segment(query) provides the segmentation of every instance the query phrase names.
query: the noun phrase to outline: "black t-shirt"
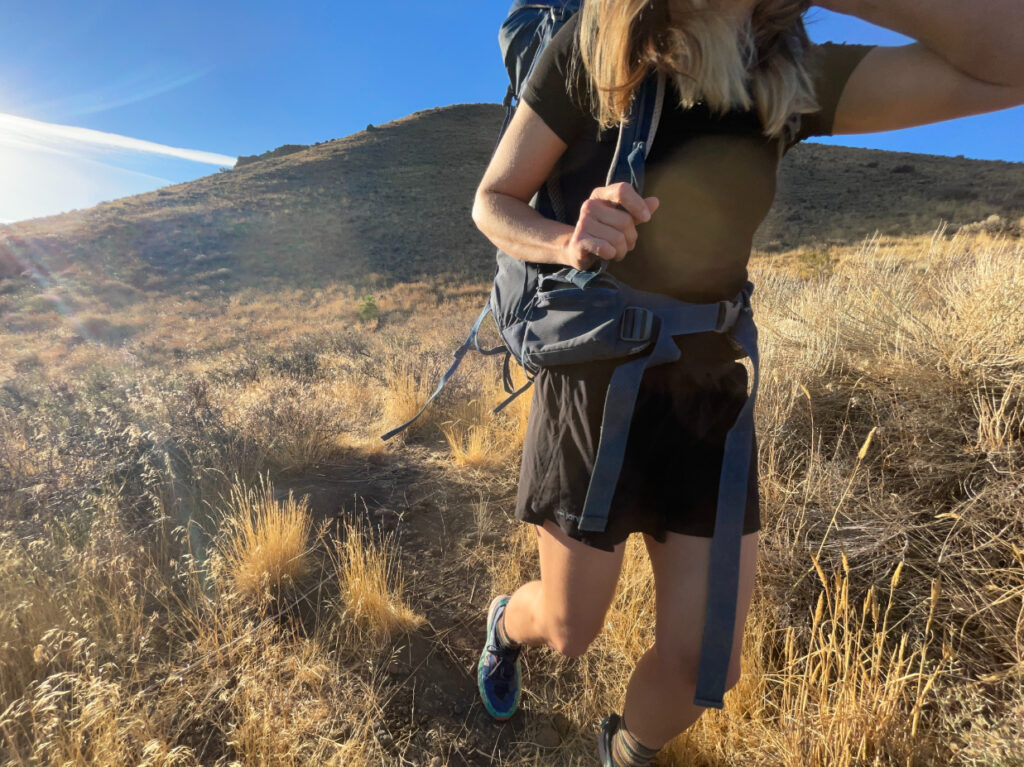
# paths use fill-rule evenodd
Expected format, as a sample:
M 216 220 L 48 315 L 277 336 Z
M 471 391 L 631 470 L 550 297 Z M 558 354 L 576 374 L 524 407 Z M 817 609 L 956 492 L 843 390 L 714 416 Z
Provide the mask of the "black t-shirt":
M 835 110 L 846 81 L 858 63 L 873 46 L 825 43 L 813 46 L 808 55 L 820 110 L 802 116 L 800 130 L 791 143 L 780 148 L 779 140 L 765 136 L 757 113 L 735 111 L 719 117 L 702 104 L 683 110 L 671 79 L 667 85 L 664 109 L 646 163 L 643 195 L 659 197 L 660 206 L 650 221 L 638 227 L 638 244 L 621 262 L 609 262 L 608 271 L 636 288 L 666 293 L 687 301 L 714 301 L 733 297 L 745 283 L 753 236 L 774 202 L 779 157 L 797 142 L 813 135 L 831 135 Z M 592 114 L 577 42 L 578 14 L 562 27 L 541 55 L 521 97 L 569 147 L 559 165 L 563 176 L 573 179 L 565 188 L 567 210 L 572 222 L 578 219 L 579 207 L 595 187 L 604 186 L 619 129 L 601 130 Z M 576 82 L 566 83 L 571 59 L 575 57 Z

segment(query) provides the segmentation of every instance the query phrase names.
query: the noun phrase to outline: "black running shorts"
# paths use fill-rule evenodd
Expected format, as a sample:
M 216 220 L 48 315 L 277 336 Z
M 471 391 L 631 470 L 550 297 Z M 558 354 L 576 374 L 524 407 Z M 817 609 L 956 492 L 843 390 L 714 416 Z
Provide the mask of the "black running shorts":
M 666 531 L 705 537 L 713 536 L 719 481 L 725 437 L 747 397 L 747 371 L 731 347 L 694 336 L 675 338 L 683 354 L 678 361 L 649 368 L 644 374 L 634 410 L 621 473 L 612 500 L 607 527 L 601 534 L 577 530 L 597 449 L 607 384 L 616 364 L 609 361 L 545 368 L 535 377 L 530 415 L 525 436 L 515 514 L 518 520 L 541 525 L 551 519 L 569 536 L 607 552 L 634 532 L 645 532 L 664 543 Z M 760 529 L 755 439 L 752 456 L 743 530 L 744 535 Z

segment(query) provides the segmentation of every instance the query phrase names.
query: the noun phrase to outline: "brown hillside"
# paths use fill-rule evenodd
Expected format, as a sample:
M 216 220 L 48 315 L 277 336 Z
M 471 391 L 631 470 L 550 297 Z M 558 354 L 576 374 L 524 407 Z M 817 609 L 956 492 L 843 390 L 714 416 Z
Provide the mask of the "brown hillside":
M 490 155 L 503 113 L 497 104 L 470 104 L 428 110 L 336 140 L 303 149 L 291 146 L 248 159 L 241 167 L 149 193 L 102 204 L 90 209 L 24 222 L 0 229 L 0 276 L 17 276 L 30 267 L 44 283 L 48 272 L 64 271 L 62 279 L 103 280 L 126 289 L 179 291 L 184 285 L 231 289 L 275 279 L 292 286 L 310 286 L 333 280 L 362 283 L 367 274 L 381 275 L 370 282 L 403 281 L 438 272 L 476 281 L 491 277 L 493 249 L 469 218 L 473 192 Z M 908 235 L 932 232 L 943 219 L 956 225 L 979 221 L 995 214 L 1016 222 L 1024 211 L 1024 165 L 805 144 L 795 148 L 785 160 L 777 203 L 755 245 L 766 251 L 855 243 L 874 232 Z

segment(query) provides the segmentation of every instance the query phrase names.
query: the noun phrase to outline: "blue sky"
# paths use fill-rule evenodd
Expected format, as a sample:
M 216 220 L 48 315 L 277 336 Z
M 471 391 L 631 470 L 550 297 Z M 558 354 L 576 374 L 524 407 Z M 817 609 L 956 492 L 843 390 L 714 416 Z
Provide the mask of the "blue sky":
M 296 0 L 292 3 L 225 0 L 142 3 L 123 0 L 0 2 L 0 221 L 54 213 L 206 175 L 239 154 L 255 154 L 286 143 L 311 143 L 335 138 L 424 109 L 448 104 L 501 101 L 506 79 L 497 45 L 497 29 L 507 10 L 508 0 L 377 0 L 372 3 Z M 825 139 L 829 143 L 1024 162 L 1024 108 L 1017 109 L 899 132 Z M 808 18 L 812 39 L 899 45 L 905 38 L 852 19 L 815 9 Z M 39 123 L 78 127 L 117 136 L 44 128 Z M 220 156 L 191 159 L 169 148 L 196 150 Z M 152 142 L 148 147 L 131 146 L 117 135 Z

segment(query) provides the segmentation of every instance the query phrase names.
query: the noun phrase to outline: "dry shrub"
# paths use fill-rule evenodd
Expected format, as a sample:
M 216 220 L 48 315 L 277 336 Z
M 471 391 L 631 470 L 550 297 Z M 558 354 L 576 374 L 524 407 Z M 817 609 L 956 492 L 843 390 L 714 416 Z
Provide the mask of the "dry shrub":
M 963 745 L 954 742 L 952 750 L 955 754 L 955 763 L 964 767 L 1024 767 L 1024 685 L 1018 685 L 1003 713 L 995 716 L 981 716 L 963 732 Z
M 8 531 L 0 533 L 0 751 L 10 756 L 13 764 L 174 764 L 173 758 L 142 760 L 138 739 L 151 737 L 152 729 L 146 703 L 130 689 L 149 668 L 158 643 L 153 633 L 163 612 L 151 603 L 166 594 L 160 574 L 153 564 L 155 552 L 139 545 L 137 532 L 127 530 L 118 513 L 121 500 L 115 488 L 101 488 L 95 506 L 65 520 L 52 519 L 39 537 L 25 538 Z
M 339 618 L 343 645 L 365 655 L 366 647 L 381 649 L 395 633 L 414 630 L 426 622 L 424 618 L 409 607 L 403 594 L 404 579 L 394 546 L 394 537 L 389 536 L 378 542 L 360 521 L 345 521 L 344 526 L 344 538 L 336 544 L 333 559 L 339 589 Z
M 766 360 L 758 411 L 765 534 L 759 579 L 765 588 L 765 608 L 780 631 L 791 630 L 807 661 L 794 666 L 776 646 L 767 656 L 773 685 L 791 685 L 834 721 L 814 741 L 774 742 L 789 760 L 841 764 L 871 751 L 880 763 L 943 762 L 958 749 L 970 723 L 994 723 L 1002 718 L 992 699 L 1005 699 L 1019 673 L 1024 636 L 1024 521 L 1021 517 L 1023 452 L 1021 422 L 1021 376 L 1024 371 L 1024 315 L 1018 308 L 1024 285 L 1021 243 L 956 236 L 930 238 L 881 254 L 873 240 L 839 264 L 831 278 L 806 283 L 779 272 L 758 274 L 757 313 Z M 897 565 L 904 563 L 901 588 L 889 593 L 891 621 L 906 637 L 903 660 L 937 653 L 928 630 L 941 634 L 945 673 L 929 677 L 937 665 L 897 672 L 891 653 L 897 639 L 887 639 L 885 656 L 861 652 L 858 672 L 841 683 L 815 647 L 804 617 L 812 614 L 820 596 L 811 591 L 809 557 L 825 572 L 844 566 L 843 598 L 865 605 Z M 809 673 L 832 674 L 828 697 L 812 687 L 824 678 Z M 916 714 L 923 710 L 931 717 L 912 730 Z M 882 633 L 865 627 L 861 640 Z M 834 691 L 848 686 L 847 703 Z
M 309 538 L 312 521 L 305 500 L 295 501 L 290 490 L 287 501 L 277 501 L 269 476 L 260 478 L 259 488 L 245 487 L 236 479 L 231 489 L 229 506 L 224 519 L 220 548 L 225 573 L 235 593 L 249 602 L 260 602 L 265 592 L 276 598 L 283 590 L 301 583 L 311 570 Z
M 987 385 L 983 383 L 978 385 L 976 393 L 971 396 L 975 416 L 977 420 L 976 439 L 973 447 L 994 459 L 1002 458 L 1002 462 L 1013 461 L 1024 434 L 1024 375 L 1014 375 L 1004 384 Z
M 10 490 L 23 488 L 27 483 L 40 469 L 38 458 L 33 453 L 30 439 L 24 420 L 5 409 L 0 409 L 0 482 L 0 489 Z
M 193 744 L 199 764 L 297 767 L 308 764 L 361 766 L 372 763 L 372 721 L 365 716 L 379 705 L 380 687 L 377 680 L 364 678 L 356 666 L 341 665 L 330 647 L 326 624 L 319 626 L 310 637 L 270 616 L 254 623 L 250 614 L 239 610 L 233 601 L 218 598 L 211 601 L 191 600 L 185 607 L 189 629 L 180 645 L 184 651 L 171 673 L 161 680 L 157 698 L 175 709 L 169 721 L 163 723 L 162 732 L 173 743 Z
M 960 234 L 902 241 L 873 239 L 857 249 L 830 249 L 827 267 L 799 277 L 779 262 L 753 267 L 765 373 L 757 411 L 763 523 L 757 590 L 745 631 L 742 677 L 721 711 L 709 711 L 663 752 L 660 762 L 692 767 L 859 764 L 1021 767 L 1024 622 L 1024 336 L 1022 244 L 995 237 Z M 201 564 L 182 556 L 162 575 L 142 523 L 160 526 L 117 492 L 71 519 L 52 513 L 46 499 L 86 495 L 110 455 L 117 460 L 117 479 L 157 492 L 160 467 L 138 460 L 130 425 L 183 421 L 143 394 L 126 404 L 114 396 L 64 408 L 59 397 L 42 398 L 46 409 L 0 409 L 0 751 L 11 764 L 391 764 L 372 736 L 383 698 L 363 673 L 391 632 L 418 625 L 403 601 L 394 549 L 352 529 L 332 553 L 342 599 L 302 601 L 303 609 L 255 616 L 228 578 L 200 587 Z M 383 411 L 405 385 L 408 418 L 429 395 L 479 308 L 474 296 L 445 304 L 415 287 L 379 301 L 387 316 L 379 328 L 316 358 L 331 382 L 288 370 L 244 388 L 230 380 L 253 380 L 229 355 L 274 344 L 275 352 L 300 361 L 313 345 L 305 335 L 343 308 L 352 321 L 355 293 L 326 294 L 307 310 L 295 293 L 270 296 L 226 319 L 207 303 L 161 303 L 167 321 L 148 329 L 133 372 L 163 376 L 174 345 L 183 368 L 209 372 L 235 435 L 271 464 L 298 467 L 328 458 L 358 438 L 373 439 L 405 418 Z M 495 761 L 504 765 L 582 763 L 593 757 L 593 724 L 610 709 L 618 710 L 632 666 L 653 636 L 651 577 L 639 537 L 634 535 L 606 628 L 588 654 L 575 660 L 532 650 L 525 668 L 534 711 L 567 716 L 573 726 L 556 752 L 516 745 Z M 537 576 L 534 527 L 493 516 L 508 494 L 508 477 L 493 471 L 481 483 L 476 523 L 462 552 L 497 594 Z M 494 452 L 516 457 L 528 415 L 529 391 L 497 418 L 488 411 L 503 398 L 495 357 L 476 365 L 471 356 L 415 429 L 457 418 L 484 431 Z M 15 352 L 37 352 L 42 371 L 2 369 L 5 396 L 37 397 L 29 376 L 95 370 L 104 377 L 122 352 L 50 338 L 37 341 L 5 331 Z M 181 404 L 194 446 L 211 442 L 216 420 L 186 397 Z M 213 460 L 201 464 L 229 474 L 239 466 Z M 140 322 L 124 313 L 109 316 L 118 327 Z M 172 314 L 200 316 L 187 326 Z
M 225 422 L 239 431 L 239 437 L 257 450 L 262 460 L 278 469 L 300 470 L 323 462 L 339 454 L 348 445 L 345 428 L 352 418 L 353 400 L 357 394 L 331 382 L 304 383 L 289 378 L 273 376 L 261 379 L 240 389 L 223 389 L 216 395 L 224 409 Z
M 231 509 L 250 521 L 228 525 L 239 558 L 232 561 L 244 580 L 214 580 L 212 590 L 202 587 L 199 564 L 185 557 L 177 563 L 173 586 L 148 564 L 147 552 L 129 536 L 114 516 L 119 499 L 111 492 L 92 520 L 74 520 L 63 535 L 23 542 L 8 534 L 0 535 L 0 750 L 11 764 L 111 765 L 134 764 L 161 767 L 184 765 L 367 765 L 381 762 L 370 729 L 380 696 L 379 683 L 344 665 L 328 650 L 330 623 L 313 626 L 314 637 L 275 616 L 254 616 L 248 605 L 220 587 L 247 581 L 262 588 L 300 578 L 309 529 L 300 503 L 275 503 L 269 482 L 252 491 L 235 482 Z
M 66 670 L 56 671 L 31 685 L 19 699 L 0 715 L 0 731 L 12 761 L 4 764 L 56 764 L 82 766 L 89 765 L 140 764 L 163 767 L 197 763 L 191 748 L 169 745 L 161 735 L 152 708 L 152 698 L 131 689 L 138 681 L 133 669 L 106 662 L 100 649 L 86 637 L 71 632 L 53 631 L 44 636 L 35 653 L 40 663 L 58 663 Z M 17 736 L 31 734 L 23 740 Z
M 799 754 L 802 765 L 816 766 L 853 764 L 881 758 L 889 763 L 912 763 L 921 754 L 927 754 L 927 743 L 923 744 L 918 732 L 924 707 L 930 700 L 933 686 L 947 670 L 952 649 L 943 643 L 940 658 L 932 658 L 933 621 L 940 594 L 939 580 L 933 582 L 922 639 L 905 631 L 897 633 L 890 615 L 903 563 L 897 565 L 890 580 L 888 597 L 883 609 L 873 584 L 859 607 L 850 602 L 850 567 L 843 557 L 843 573 L 837 572 L 828 580 L 814 561 L 822 586 L 806 640 L 800 641 L 793 626 L 786 628 L 782 661 L 784 672 L 778 686 L 765 690 L 768 710 L 784 726 L 778 733 L 780 756 L 790 759 Z
M 705 713 L 694 727 L 672 742 L 663 752 L 663 764 L 685 763 L 695 755 L 720 754 L 726 741 L 730 752 L 761 762 L 825 767 L 833 765 L 926 763 L 940 747 L 934 729 L 921 727 L 925 706 L 934 705 L 934 686 L 950 672 L 951 649 L 944 639 L 937 649 L 933 620 L 941 589 L 936 581 L 927 608 L 923 635 L 916 628 L 899 630 L 891 613 L 902 564 L 893 571 L 884 605 L 872 586 L 859 606 L 850 599 L 850 569 L 844 559 L 844 569 L 830 578 L 814 563 L 822 588 L 809 626 L 773 627 L 770 606 L 756 600 L 745 632 L 742 681 L 727 696 L 725 710 Z

